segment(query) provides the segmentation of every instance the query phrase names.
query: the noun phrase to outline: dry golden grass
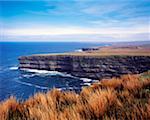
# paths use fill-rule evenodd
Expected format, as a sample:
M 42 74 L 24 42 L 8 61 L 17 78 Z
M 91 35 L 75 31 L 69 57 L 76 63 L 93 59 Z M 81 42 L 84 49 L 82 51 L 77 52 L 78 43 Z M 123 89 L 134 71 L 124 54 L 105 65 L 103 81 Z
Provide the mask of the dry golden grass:
M 38 93 L 34 95 L 34 96 L 23 102 L 18 101 L 12 97 L 5 101 L 0 103 L 0 112 L 1 120 L 102 120 L 121 120 L 125 119 L 129 120 L 133 119 L 134 120 L 146 120 L 150 119 L 150 71 L 141 75 L 125 75 L 120 78 L 115 78 L 104 80 L 94 84 L 89 87 L 85 87 L 78 95 L 74 92 L 65 92 L 54 89 L 46 93 Z
M 149 45 L 144 45 L 138 46 L 140 45 L 134 46 L 128 46 L 130 45 L 124 46 L 113 46 L 101 47 L 97 50 L 91 51 L 75 52 L 66 53 L 52 54 L 37 54 L 33 56 L 66 56 L 64 55 L 71 56 L 90 56 L 88 57 L 93 56 L 121 56 L 119 55 L 124 56 L 150 56 L 150 45 L 148 44 Z

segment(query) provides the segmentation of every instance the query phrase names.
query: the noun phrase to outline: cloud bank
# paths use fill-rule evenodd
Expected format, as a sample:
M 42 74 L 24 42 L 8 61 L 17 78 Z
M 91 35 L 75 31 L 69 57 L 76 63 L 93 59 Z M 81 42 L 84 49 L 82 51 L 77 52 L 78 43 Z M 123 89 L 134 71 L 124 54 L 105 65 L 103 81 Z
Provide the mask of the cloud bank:
M 0 29 L 0 41 L 20 41 L 18 42 L 25 41 L 66 41 L 73 42 L 71 41 L 84 42 L 94 42 L 129 41 L 133 41 L 150 40 L 150 16 L 148 11 L 150 11 L 150 2 L 147 0 L 142 0 L 138 1 L 134 0 L 114 0 L 113 3 L 108 0 L 103 0 L 99 1 L 95 0 L 80 1 L 76 0 L 72 0 L 67 2 L 62 0 L 63 1 L 49 1 L 44 1 L 0 1 L 1 8 L 0 23 L 1 28 Z

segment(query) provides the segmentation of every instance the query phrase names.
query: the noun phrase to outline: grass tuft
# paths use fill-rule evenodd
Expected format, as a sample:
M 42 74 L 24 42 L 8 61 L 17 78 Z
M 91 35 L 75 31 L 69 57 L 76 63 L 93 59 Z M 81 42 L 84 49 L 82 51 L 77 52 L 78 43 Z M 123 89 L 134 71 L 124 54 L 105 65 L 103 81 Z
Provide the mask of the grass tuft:
M 125 119 L 128 120 L 132 119 L 139 120 L 146 120 L 150 119 L 150 72 L 148 72 L 138 75 L 125 75 L 119 78 L 106 79 L 96 83 L 93 83 L 91 86 L 83 88 L 83 89 L 78 95 L 74 92 L 65 92 L 55 89 L 51 90 L 46 93 L 38 93 L 31 97 L 27 100 L 22 102 L 18 101 L 13 97 L 10 98 L 0 103 L 0 112 L 1 120 L 102 120 L 121 120 Z

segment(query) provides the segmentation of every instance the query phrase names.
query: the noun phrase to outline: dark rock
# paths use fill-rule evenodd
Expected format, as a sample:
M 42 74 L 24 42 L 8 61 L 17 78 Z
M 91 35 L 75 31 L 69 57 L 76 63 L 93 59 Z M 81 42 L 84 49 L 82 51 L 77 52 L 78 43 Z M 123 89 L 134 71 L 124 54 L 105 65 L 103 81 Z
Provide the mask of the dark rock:
M 82 51 L 92 51 L 99 50 L 99 48 L 82 48 Z
M 80 77 L 96 79 L 106 78 L 115 76 L 119 76 L 123 74 L 140 73 L 150 70 L 150 56 L 102 56 L 97 57 L 89 56 L 81 56 L 61 55 L 50 55 L 46 56 L 43 55 L 39 56 L 24 56 L 19 58 L 19 63 L 20 61 L 19 68 L 44 69 L 45 70 L 47 70 L 58 71 L 68 73 L 75 76 Z

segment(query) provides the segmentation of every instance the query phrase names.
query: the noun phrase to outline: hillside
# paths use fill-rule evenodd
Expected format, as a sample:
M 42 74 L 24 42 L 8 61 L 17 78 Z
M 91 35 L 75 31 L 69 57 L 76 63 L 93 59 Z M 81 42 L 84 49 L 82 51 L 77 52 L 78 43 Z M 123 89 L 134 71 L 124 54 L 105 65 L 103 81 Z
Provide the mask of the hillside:
M 0 112 L 1 120 L 27 120 L 25 119 L 34 120 L 92 120 L 100 120 L 98 119 L 107 120 L 122 120 L 124 119 L 129 120 L 133 119 L 138 120 L 146 120 L 150 119 L 150 71 L 145 73 L 136 75 L 125 75 L 120 78 L 106 79 L 94 84 L 89 87 L 85 87 L 79 94 L 72 92 L 65 92 L 54 89 L 46 93 L 38 93 L 31 97 L 25 101 L 18 101 L 12 97 L 5 101 L 0 103 Z

